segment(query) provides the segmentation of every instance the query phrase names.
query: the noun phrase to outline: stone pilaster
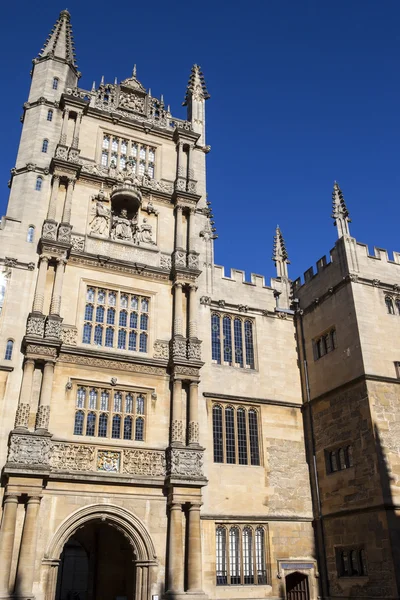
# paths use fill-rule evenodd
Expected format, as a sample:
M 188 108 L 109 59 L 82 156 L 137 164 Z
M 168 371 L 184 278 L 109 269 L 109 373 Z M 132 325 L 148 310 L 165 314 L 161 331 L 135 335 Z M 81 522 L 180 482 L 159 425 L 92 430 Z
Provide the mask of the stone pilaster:
M 198 382 L 192 380 L 190 383 L 189 408 L 189 415 L 188 434 L 187 438 L 190 445 L 198 445 L 199 441 L 199 434 L 198 411 Z
M 62 145 L 66 145 L 67 139 L 68 130 L 69 118 L 69 109 L 65 108 L 67 109 L 64 109 L 62 126 L 60 138 L 60 144 Z
M 53 177 L 51 193 L 50 201 L 48 210 L 47 219 L 51 221 L 55 221 L 56 211 L 57 199 L 59 190 L 60 180 L 60 175 L 54 175 Z
M 58 258 L 57 261 L 55 279 L 52 296 L 50 310 L 50 315 L 59 315 L 60 313 L 62 288 L 64 271 L 65 271 L 66 260 L 63 258 Z
M 183 287 L 181 282 L 176 282 L 174 285 L 174 335 L 183 335 L 183 311 L 182 300 L 183 296 L 182 291 L 182 287 Z
M 82 112 L 78 112 L 75 119 L 73 136 L 72 147 L 74 148 L 78 148 L 79 146 L 79 139 L 80 129 L 82 118 Z
M 28 358 L 24 364 L 23 374 L 20 393 L 19 402 L 16 414 L 15 424 L 15 428 L 27 429 L 30 410 L 30 404 L 32 391 L 33 379 L 35 367 L 35 361 Z
M 198 287 L 192 283 L 189 288 L 189 338 L 197 338 L 197 294 L 196 294 Z
M 38 409 L 36 419 L 35 430 L 39 432 L 46 432 L 48 428 L 50 413 L 50 407 L 54 370 L 54 362 L 50 361 L 46 361 L 44 367 L 42 383 Z
M 0 531 L 0 597 L 9 596 L 9 586 L 10 572 L 12 560 L 17 512 L 18 502 L 18 497 L 15 495 L 6 495 L 4 500 L 3 513 Z
M 71 214 L 72 202 L 73 192 L 75 184 L 75 178 L 68 178 L 67 183 L 67 187 L 62 219 L 62 224 L 70 224 Z
M 16 579 L 15 592 L 17 596 L 22 596 L 29 597 L 32 593 L 32 589 L 35 573 L 35 564 L 36 548 L 38 528 L 38 514 L 40 505 L 41 497 L 37 496 L 32 496 L 27 499 L 25 518 L 23 528 Z
M 188 593 L 202 593 L 202 561 L 201 540 L 200 503 L 193 503 L 189 505 L 188 516 L 188 550 L 187 554 L 188 558 L 187 569 L 187 577 Z
M 171 444 L 183 444 L 183 433 L 182 410 L 182 381 L 179 379 L 175 379 L 173 382 L 173 397 L 172 408 L 171 431 Z
M 170 505 L 169 516 L 169 542 L 168 565 L 168 593 L 183 593 L 184 583 L 183 539 L 182 514 L 182 508 L 180 503 L 173 503 Z
M 183 236 L 182 232 L 183 228 L 183 223 L 182 219 L 183 215 L 183 210 L 181 206 L 176 206 L 175 211 L 176 226 L 175 233 L 175 250 L 184 248 L 183 247 Z
M 44 298 L 45 287 L 46 277 L 48 265 L 48 257 L 42 255 L 40 258 L 39 269 L 36 287 L 34 299 L 33 304 L 33 312 L 43 312 Z

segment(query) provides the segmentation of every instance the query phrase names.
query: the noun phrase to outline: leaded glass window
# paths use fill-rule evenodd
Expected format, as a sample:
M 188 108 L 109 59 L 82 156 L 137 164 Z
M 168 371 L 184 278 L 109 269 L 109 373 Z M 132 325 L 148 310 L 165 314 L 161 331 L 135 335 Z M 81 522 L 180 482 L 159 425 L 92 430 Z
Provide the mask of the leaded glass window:
M 49 109 L 47 113 L 47 121 L 51 122 L 53 118 L 53 110 Z
M 139 441 L 144 441 L 145 435 L 145 429 L 147 398 L 147 393 L 137 391 L 120 389 L 115 387 L 105 388 L 82 385 L 77 385 L 76 390 L 76 407 L 74 429 L 74 435 L 83 435 L 85 430 L 87 436 L 110 437 L 114 439 L 119 439 Z
M 141 145 L 139 152 L 137 142 L 116 136 L 110 138 L 109 134 L 104 134 L 103 139 L 101 153 L 101 163 L 104 167 L 109 165 L 120 170 L 124 170 L 129 165 L 132 170 L 133 174 L 146 175 L 150 178 L 154 178 L 155 171 L 156 153 L 155 148 L 147 145 Z M 137 169 L 138 159 L 139 157 L 139 168 Z
M 211 331 L 212 353 L 212 358 L 213 362 L 220 364 L 221 362 L 221 347 L 220 324 L 220 319 L 219 315 L 213 314 L 211 318 Z
M 84 312 L 84 321 L 82 342 L 86 344 L 92 344 L 121 350 L 138 351 L 142 353 L 148 353 L 148 342 L 147 333 L 149 329 L 149 298 L 115 291 L 92 287 L 87 287 L 86 302 Z
M 249 527 L 245 527 L 243 531 L 242 537 L 243 545 L 243 562 L 244 580 L 244 584 L 254 584 L 254 571 L 253 548 L 253 542 L 252 529 Z
M 253 335 L 253 326 L 252 321 L 246 320 L 244 324 L 245 342 L 246 360 L 246 364 L 249 368 L 254 369 L 254 358 Z
M 226 544 L 226 527 L 217 527 L 216 532 L 216 585 L 227 585 L 227 567 Z
M 266 543 L 265 526 L 238 525 L 216 525 L 216 585 L 267 585 Z
M 37 191 L 41 191 L 42 187 L 43 179 L 41 176 L 37 176 L 36 180 L 35 189 Z
M 240 532 L 238 527 L 231 527 L 229 534 L 230 568 L 230 584 L 241 584 L 240 545 Z
M 388 313 L 393 315 L 395 314 L 393 302 L 392 298 L 390 296 L 386 296 L 385 298 L 385 302 L 387 310 Z
M 10 339 L 8 340 L 7 340 L 5 353 L 4 358 L 6 360 L 11 360 L 12 358 L 14 343 L 14 341 Z
M 212 360 L 214 363 L 254 369 L 255 365 L 254 340 L 254 324 L 252 320 L 248 319 L 244 320 L 238 317 L 233 318 L 232 316 L 224 314 L 213 313 L 211 316 L 211 332 Z
M 44 139 L 42 143 L 42 153 L 47 153 L 48 149 L 48 143 L 49 143 L 47 139 Z
M 254 408 L 235 407 L 234 405 L 225 406 L 220 404 L 214 404 L 212 409 L 213 423 L 213 436 L 214 462 L 222 463 L 259 466 L 260 462 L 259 427 L 258 415 L 258 411 Z
M 243 350 L 242 327 L 242 321 L 239 319 L 234 319 L 234 330 L 235 352 L 235 363 L 241 367 L 243 367 Z
M 265 530 L 261 527 L 257 527 L 255 534 L 255 546 L 256 566 L 257 584 L 267 584 L 266 556 L 265 547 Z
M 231 323 L 231 318 L 228 316 L 223 316 L 223 340 L 224 362 L 232 365 L 232 346 Z

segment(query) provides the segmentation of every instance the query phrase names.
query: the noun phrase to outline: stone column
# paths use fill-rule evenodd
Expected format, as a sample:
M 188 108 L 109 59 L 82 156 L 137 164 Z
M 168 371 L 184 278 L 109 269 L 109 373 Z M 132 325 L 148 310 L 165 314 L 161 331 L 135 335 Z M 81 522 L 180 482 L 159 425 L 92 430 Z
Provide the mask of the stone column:
M 174 335 L 183 335 L 183 317 L 182 294 L 182 290 L 183 284 L 180 282 L 176 282 L 174 285 Z
M 72 203 L 72 199 L 75 182 L 75 178 L 68 178 L 66 195 L 64 204 L 64 208 L 62 218 L 62 223 L 70 223 Z
M 195 284 L 191 284 L 189 290 L 190 288 L 189 295 L 189 338 L 197 338 L 197 297 L 196 293 L 198 288 Z
M 32 593 L 32 589 L 35 573 L 35 560 L 38 525 L 38 515 L 41 497 L 37 496 L 30 496 L 27 501 L 25 518 L 23 528 L 20 550 L 16 579 L 15 592 L 17 596 L 30 596 Z
M 60 144 L 62 145 L 66 145 L 67 139 L 68 128 L 69 114 L 69 109 L 64 109 L 62 126 L 60 138 Z
M 182 411 L 182 381 L 179 379 L 175 379 L 173 382 L 173 395 L 172 408 L 171 431 L 171 443 L 175 445 L 179 445 L 183 443 L 183 434 Z
M 10 571 L 12 560 L 17 512 L 18 502 L 18 497 L 15 495 L 6 495 L 4 500 L 3 513 L 0 532 L 0 597 L 8 596 L 9 592 L 9 587 Z
M 36 417 L 36 422 L 35 427 L 36 431 L 46 432 L 48 428 L 50 412 L 50 407 L 54 370 L 54 361 L 46 361 L 44 368 L 41 388 L 38 411 Z
M 200 508 L 201 504 L 191 504 L 188 513 L 188 571 L 187 575 L 188 593 L 192 592 L 202 592 L 202 566 L 201 543 Z
M 23 374 L 20 393 L 19 402 L 16 414 L 15 424 L 15 428 L 27 429 L 30 410 L 30 404 L 32 391 L 34 371 L 35 369 L 35 361 L 32 359 L 27 359 L 24 364 Z
M 33 304 L 33 312 L 43 312 L 45 284 L 49 258 L 42 255 L 40 258 L 39 269 L 36 287 L 34 299 Z
M 79 144 L 79 138 L 80 128 L 82 117 L 82 112 L 78 112 L 75 119 L 74 128 L 73 138 L 72 147 L 74 148 L 78 148 Z
M 60 175 L 54 175 L 52 185 L 50 201 L 48 210 L 47 219 L 51 220 L 55 220 L 57 200 L 60 182 Z
M 189 213 L 188 226 L 188 251 L 189 253 L 193 251 L 194 251 L 194 226 L 195 210 L 191 209 Z
M 183 578 L 184 572 L 183 549 L 182 513 L 181 504 L 174 503 L 170 505 L 169 542 L 168 567 L 168 592 L 183 593 Z
M 188 440 L 190 445 L 198 445 L 199 441 L 199 434 L 198 411 L 198 382 L 194 381 L 190 381 L 189 404 L 189 419 L 190 417 L 188 428 Z
M 176 206 L 175 212 L 176 218 L 175 244 L 175 250 L 178 249 L 183 248 L 183 242 L 182 231 L 183 227 L 182 218 L 182 212 L 183 210 L 181 206 Z
M 182 157 L 183 149 L 183 145 L 180 141 L 177 145 L 177 178 L 184 176 L 182 163 L 183 163 Z
M 56 271 L 54 284 L 51 302 L 50 311 L 51 315 L 60 315 L 61 298 L 63 278 L 66 262 L 65 258 L 58 258 L 57 261 Z

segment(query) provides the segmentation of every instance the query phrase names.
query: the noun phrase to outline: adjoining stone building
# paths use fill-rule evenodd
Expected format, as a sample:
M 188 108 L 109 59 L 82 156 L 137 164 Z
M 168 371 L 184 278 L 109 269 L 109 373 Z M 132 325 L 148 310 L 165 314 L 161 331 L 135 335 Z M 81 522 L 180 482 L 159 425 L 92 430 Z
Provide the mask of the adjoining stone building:
M 396 267 L 381 250 L 374 259 L 349 235 L 347 210 L 339 188 L 334 189 L 334 209 L 340 235 L 329 264 L 319 260 L 318 275 L 307 272 L 306 282 L 291 289 L 285 243 L 277 228 L 273 256 L 278 275 L 268 284 L 256 274 L 246 283 L 243 272 L 234 269 L 228 277 L 214 262 L 213 245 L 216 235 L 206 191 L 205 103 L 209 96 L 200 67 L 194 65 L 186 91 L 187 121 L 173 117 L 169 108 L 141 85 L 135 70 L 125 81 L 79 89 L 69 12 L 63 10 L 33 67 L 30 94 L 24 106 L 23 127 L 7 212 L 0 230 L 0 382 L 0 419 L 3 510 L 0 534 L 0 598 L 157 600 L 161 597 L 231 599 L 344 597 L 397 597 L 394 530 L 398 460 L 396 403 L 395 346 L 396 310 Z M 375 337 L 383 331 L 393 343 L 381 348 Z

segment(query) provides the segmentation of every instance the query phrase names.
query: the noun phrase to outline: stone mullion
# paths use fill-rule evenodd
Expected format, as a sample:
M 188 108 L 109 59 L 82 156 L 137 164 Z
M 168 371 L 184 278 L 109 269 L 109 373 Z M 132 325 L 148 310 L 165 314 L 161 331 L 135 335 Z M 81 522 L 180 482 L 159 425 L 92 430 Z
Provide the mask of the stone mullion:
M 0 536 L 0 597 L 8 597 L 9 591 L 10 570 L 11 568 L 16 525 L 18 502 L 18 497 L 15 495 L 10 495 L 6 494 L 4 501 L 3 514 L 1 523 Z
M 43 313 L 44 299 L 45 286 L 47 273 L 48 262 L 49 260 L 47 256 L 42 255 L 40 258 L 39 269 L 36 287 L 33 304 L 33 312 Z
M 246 320 L 242 319 L 241 320 L 242 337 L 243 343 L 242 341 L 243 351 L 243 368 L 246 368 L 247 364 L 247 355 L 246 346 L 245 329 L 244 325 L 245 321 Z
M 115 295 L 117 296 L 116 300 L 115 311 L 115 316 L 114 335 L 115 341 L 113 342 L 117 345 L 119 326 L 119 317 L 121 308 L 120 303 L 120 298 L 121 292 L 119 292 Z M 127 346 L 128 347 L 129 345 L 129 335 L 128 333 Z M 129 298 L 128 300 L 128 307 L 129 305 Z M 128 317 L 126 318 L 129 318 L 129 314 L 128 312 Z
M 25 517 L 22 534 L 18 564 L 16 578 L 15 592 L 17 596 L 30 596 L 32 593 L 32 589 L 35 572 L 35 561 L 36 547 L 38 528 L 38 519 L 37 519 L 41 497 L 30 496 L 27 501 Z
M 238 544 L 239 546 L 238 551 L 239 549 L 240 563 L 240 577 L 241 585 L 244 585 L 244 574 L 245 568 L 244 564 L 243 547 L 243 526 L 239 526 L 239 540 Z
M 227 579 L 227 585 L 231 585 L 231 569 L 230 565 L 231 563 L 231 559 L 230 550 L 231 552 L 230 543 L 230 529 L 231 528 L 227 527 L 225 528 L 226 534 L 226 546 L 225 551 L 226 557 Z
M 47 219 L 51 220 L 55 220 L 57 199 L 59 190 L 60 180 L 60 175 L 54 175 L 52 184 L 50 200 L 48 210 Z
M 226 428 L 225 411 L 225 407 L 226 406 L 220 405 L 222 409 L 222 429 L 223 447 L 222 451 L 223 457 L 223 461 L 224 465 L 227 461 L 226 452 Z
M 252 548 L 253 564 L 252 569 L 253 567 L 253 572 L 254 584 L 258 584 L 257 564 L 256 557 L 256 537 L 255 532 L 256 534 L 256 529 L 252 527 Z
M 37 412 L 35 429 L 38 431 L 47 431 L 49 422 L 50 412 L 50 407 L 55 364 L 51 361 L 46 361 L 44 367 L 41 390 L 40 394 L 38 410 Z
M 35 361 L 32 359 L 27 359 L 24 364 L 22 381 L 21 385 L 19 401 L 15 421 L 15 427 L 27 429 L 30 409 L 30 405 L 32 390 L 35 365 Z

